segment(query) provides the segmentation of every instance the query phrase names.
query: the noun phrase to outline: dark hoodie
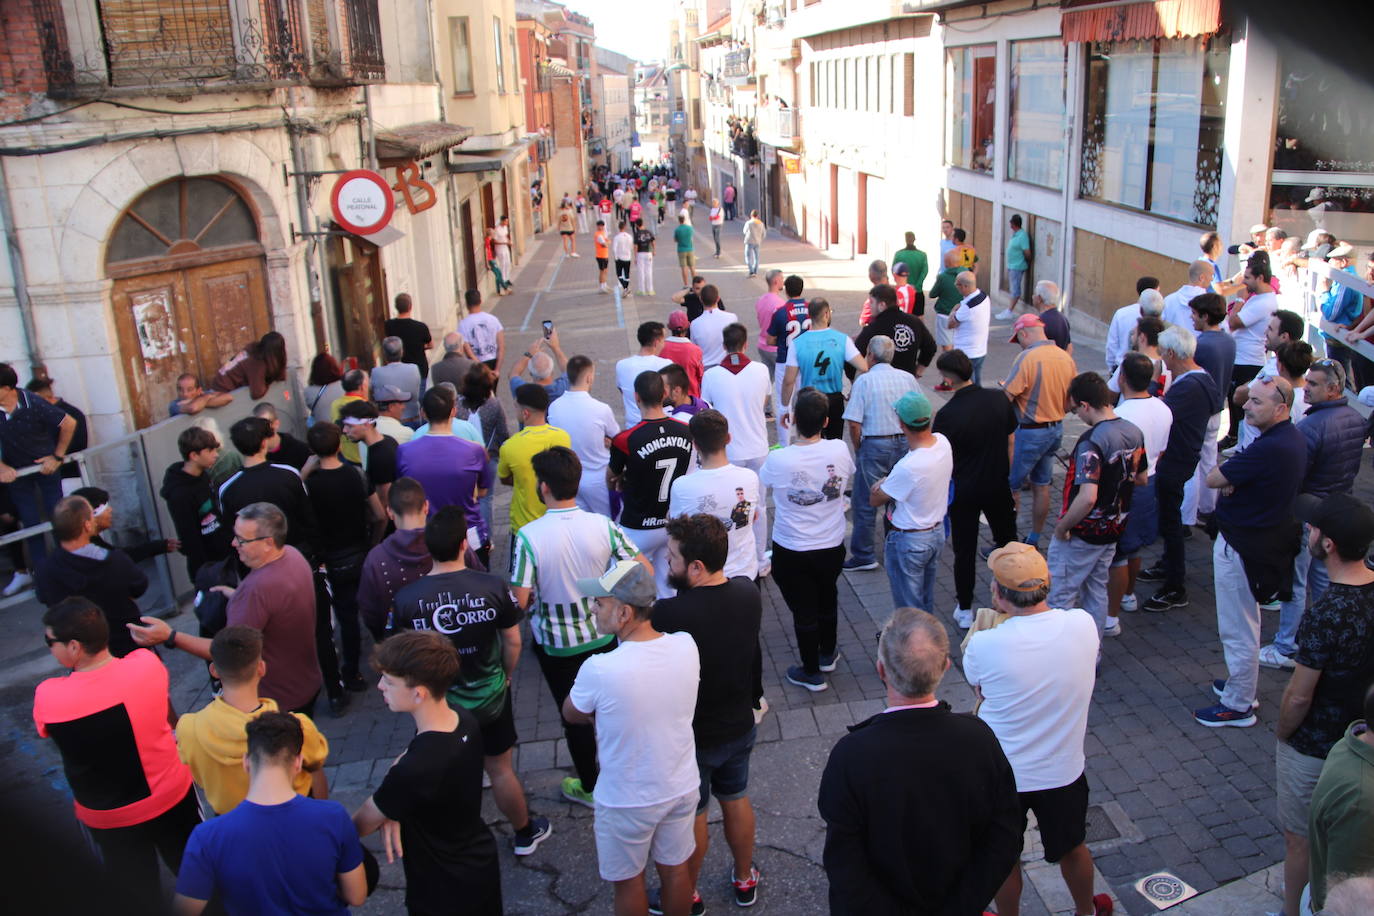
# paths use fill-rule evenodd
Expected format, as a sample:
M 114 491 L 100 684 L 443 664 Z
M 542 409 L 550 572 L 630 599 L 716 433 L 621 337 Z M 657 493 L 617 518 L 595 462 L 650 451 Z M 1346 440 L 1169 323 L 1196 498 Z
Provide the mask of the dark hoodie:
M 398 529 L 370 550 L 365 560 L 357 595 L 357 601 L 361 619 L 375 638 L 379 639 L 392 629 L 391 616 L 394 597 L 400 589 L 414 582 L 431 570 L 433 563 L 424 539 L 424 528 Z M 485 567 L 477 558 L 471 547 L 467 546 L 464 551 L 465 562 L 469 569 L 485 571 Z
M 105 548 L 91 544 L 76 553 L 63 549 L 54 550 L 37 569 L 35 586 L 38 599 L 48 608 L 69 597 L 78 596 L 86 598 L 100 607 L 109 625 L 109 650 L 117 657 L 122 657 L 137 648 L 124 624 L 139 621 L 141 614 L 136 599 L 148 589 L 149 579 L 122 550 Z
M 228 555 L 230 531 L 219 517 L 208 473 L 196 476 L 186 473 L 180 461 L 168 467 L 165 473 L 160 493 L 167 505 L 178 539 L 181 543 L 180 553 L 186 558 L 188 577 L 194 581 L 197 570 L 206 563 L 221 559 Z

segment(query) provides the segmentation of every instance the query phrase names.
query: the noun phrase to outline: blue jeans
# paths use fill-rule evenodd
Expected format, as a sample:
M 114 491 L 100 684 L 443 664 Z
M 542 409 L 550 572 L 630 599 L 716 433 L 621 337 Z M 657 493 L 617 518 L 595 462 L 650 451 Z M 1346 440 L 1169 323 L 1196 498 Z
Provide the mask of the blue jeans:
M 888 533 L 885 545 L 886 566 L 895 607 L 914 607 L 930 612 L 934 605 L 934 594 L 939 555 L 945 539 L 943 524 L 926 531 L 907 531 L 893 530 Z
M 26 528 L 37 525 L 50 518 L 53 509 L 62 497 L 61 477 L 55 473 L 51 475 L 33 474 L 19 478 L 9 485 L 11 498 L 18 512 L 22 526 Z M 30 572 L 36 570 L 46 558 L 47 549 L 46 536 L 40 534 L 25 540 L 29 553 Z
M 1023 287 L 1026 270 L 1019 270 L 1007 268 L 1008 282 L 1008 288 L 1014 302 L 1023 298 Z
M 745 243 L 745 256 L 746 264 L 749 274 L 753 275 L 757 273 L 759 265 L 759 245 L 755 244 Z
M 875 561 L 873 530 L 877 508 L 869 505 L 869 495 L 872 485 L 890 472 L 892 468 L 908 450 L 904 435 L 892 437 L 867 437 L 862 439 L 856 455 L 857 472 L 852 487 L 852 507 L 853 529 L 851 538 L 850 553 L 854 561 L 867 564 Z
M 981 386 L 981 370 L 986 356 L 982 356 L 974 358 L 970 358 L 973 372 L 971 380 L 975 386 Z
M 1018 427 L 1014 434 L 1014 447 L 1009 482 L 1013 491 L 1020 489 L 1028 477 L 1033 486 L 1046 486 L 1051 483 L 1054 459 L 1062 442 L 1062 422 L 1056 422 L 1047 427 L 1039 428 Z
M 1274 645 L 1283 655 L 1292 656 L 1297 650 L 1296 637 L 1298 629 L 1308 604 L 1308 596 L 1314 605 L 1329 587 L 1330 581 L 1324 560 L 1315 559 L 1307 549 L 1310 526 L 1303 524 L 1303 545 L 1295 560 L 1292 599 L 1282 602 L 1278 628 L 1273 640 Z

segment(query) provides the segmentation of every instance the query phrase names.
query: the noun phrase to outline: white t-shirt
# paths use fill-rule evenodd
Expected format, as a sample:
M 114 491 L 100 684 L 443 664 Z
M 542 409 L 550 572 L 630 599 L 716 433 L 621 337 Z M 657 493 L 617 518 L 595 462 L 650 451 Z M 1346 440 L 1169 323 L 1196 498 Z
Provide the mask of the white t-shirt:
M 1262 366 L 1265 362 L 1265 336 L 1270 319 L 1278 307 L 1277 297 L 1271 292 L 1254 294 L 1241 307 L 1238 313 L 1243 327 L 1231 331 L 1236 345 L 1235 365 Z
M 845 533 L 845 509 L 849 501 L 843 497 L 856 468 L 847 446 L 840 440 L 823 439 L 809 444 L 795 444 L 770 452 L 759 474 L 761 484 L 774 489 L 773 541 L 794 552 L 832 548 L 843 542 Z
M 952 449 L 945 435 L 934 433 L 935 443 L 929 447 L 912 449 L 897 462 L 881 486 L 882 491 L 893 498 L 895 505 L 891 519 L 895 527 L 908 530 L 928 529 L 941 524 L 947 511 L 953 465 Z
M 594 792 L 596 802 L 607 807 L 645 807 L 670 801 L 699 788 L 699 779 L 692 726 L 698 690 L 700 663 L 697 645 L 689 633 L 666 633 L 652 640 L 622 642 L 611 652 L 590 655 L 582 664 L 569 696 L 576 709 L 594 715 L 600 777 Z
M 633 257 L 633 237 L 629 232 L 623 231 L 616 234 L 611 241 L 611 251 L 613 259 L 621 261 L 631 261 Z
M 549 405 L 548 422 L 552 425 L 567 431 L 571 440 L 571 447 L 581 460 L 583 479 L 592 476 L 603 476 L 609 461 L 609 448 L 605 442 L 605 438 L 612 438 L 620 431 L 610 406 L 594 398 L 587 391 L 569 390 Z
M 961 301 L 952 314 L 953 318 L 959 322 L 958 326 L 952 330 L 952 344 L 954 348 L 960 349 L 971 359 L 986 356 L 988 349 L 988 339 L 991 316 L 990 300 L 986 297 L 975 307 L 969 307 L 969 299 L 983 294 L 976 292 Z
M 1196 333 L 1192 319 L 1192 311 L 1189 305 L 1192 299 L 1207 292 L 1206 289 L 1186 284 L 1165 298 L 1162 318 L 1168 324 L 1178 325 Z
M 1082 609 L 1054 609 L 1037 614 L 1013 617 L 997 627 L 974 633 L 962 658 L 967 683 L 979 688 L 984 699 L 977 714 L 993 729 L 1014 771 L 1018 792 L 1040 791 L 1070 785 L 1085 771 L 1084 741 L 1100 643 L 1094 619 Z
M 724 570 L 726 577 L 743 576 L 753 579 L 758 573 L 757 547 L 753 527 L 761 500 L 762 490 L 758 475 L 750 469 L 728 464 L 719 468 L 699 469 L 693 474 L 682 476 L 673 481 L 670 496 L 669 517 L 705 513 L 719 518 L 728 530 L 729 548 Z
M 745 461 L 762 457 L 768 453 L 769 447 L 765 409 L 773 387 L 767 368 L 763 363 L 751 361 L 737 373 L 731 373 L 725 366 L 716 366 L 706 370 L 701 383 L 702 398 L 727 418 L 731 438 L 726 451 L 729 461 Z
M 479 361 L 495 360 L 498 353 L 497 335 L 503 331 L 503 326 L 499 319 L 486 311 L 467 314 L 459 325 L 459 331 L 467 341 Z
M 1143 435 L 1149 476 L 1153 477 L 1156 471 L 1159 457 L 1167 443 L 1172 423 L 1172 412 L 1161 398 L 1151 397 L 1124 399 L 1114 408 L 1117 416 L 1130 421 L 1140 429 Z
M 690 324 L 689 338 L 702 350 L 703 365 L 708 368 L 718 365 L 726 355 L 723 343 L 723 331 L 726 326 L 739 321 L 738 316 L 718 308 L 707 309 Z
M 616 365 L 616 380 L 623 397 L 624 413 L 624 427 L 628 428 L 638 423 L 641 418 L 640 410 L 635 400 L 634 382 L 638 375 L 646 371 L 657 371 L 663 367 L 671 364 L 671 360 L 663 357 L 638 354 L 619 360 Z

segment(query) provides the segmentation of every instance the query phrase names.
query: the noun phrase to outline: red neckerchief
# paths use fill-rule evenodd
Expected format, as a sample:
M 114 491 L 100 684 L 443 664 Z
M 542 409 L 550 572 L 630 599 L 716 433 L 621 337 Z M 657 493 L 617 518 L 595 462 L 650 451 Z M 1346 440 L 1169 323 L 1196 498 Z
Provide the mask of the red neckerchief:
M 739 374 L 751 361 L 747 355 L 740 353 L 731 353 L 719 364 L 733 374 Z

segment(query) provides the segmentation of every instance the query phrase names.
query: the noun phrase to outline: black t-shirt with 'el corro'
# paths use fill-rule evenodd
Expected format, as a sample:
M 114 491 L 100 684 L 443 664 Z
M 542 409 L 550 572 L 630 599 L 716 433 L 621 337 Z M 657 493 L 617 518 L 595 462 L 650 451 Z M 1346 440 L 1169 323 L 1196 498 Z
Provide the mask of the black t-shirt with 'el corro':
M 395 762 L 372 797 L 383 816 L 400 822 L 406 887 L 406 904 L 410 915 L 438 916 L 457 913 L 498 916 L 502 912 L 499 867 L 495 840 L 481 816 L 483 756 L 480 732 L 474 715 L 461 707 L 454 707 L 460 719 L 454 732 L 425 732 L 415 735 L 405 753 Z
M 653 627 L 663 632 L 687 632 L 697 644 L 701 663 L 700 681 L 693 726 L 697 746 L 701 749 L 714 748 L 742 737 L 753 727 L 753 666 L 761 619 L 761 599 L 758 587 L 749 578 L 737 576 L 719 585 L 680 590 L 675 597 L 661 600 L 655 604 L 652 615 Z

